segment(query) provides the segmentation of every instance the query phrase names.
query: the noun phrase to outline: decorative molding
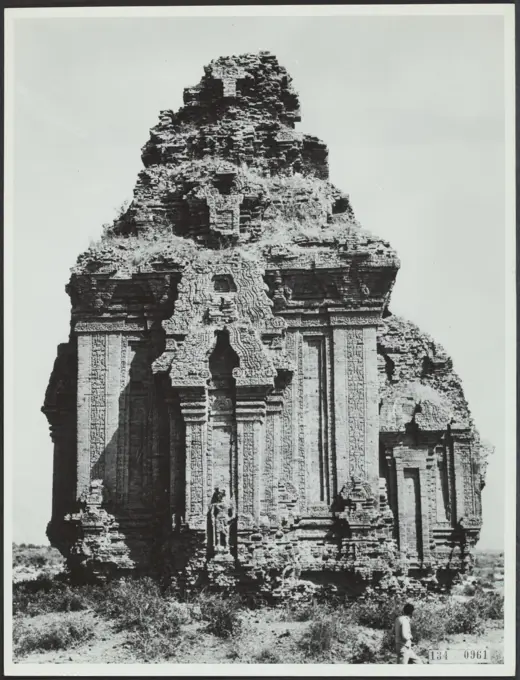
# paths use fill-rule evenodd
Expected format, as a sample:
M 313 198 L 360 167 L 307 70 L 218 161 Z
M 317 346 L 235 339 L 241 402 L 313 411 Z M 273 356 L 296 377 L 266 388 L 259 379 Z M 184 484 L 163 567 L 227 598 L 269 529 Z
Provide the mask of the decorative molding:
M 147 320 L 129 320 L 123 319 L 86 320 L 86 319 L 76 321 L 73 326 L 75 333 L 80 334 L 118 333 L 125 333 L 146 332 L 148 328 Z

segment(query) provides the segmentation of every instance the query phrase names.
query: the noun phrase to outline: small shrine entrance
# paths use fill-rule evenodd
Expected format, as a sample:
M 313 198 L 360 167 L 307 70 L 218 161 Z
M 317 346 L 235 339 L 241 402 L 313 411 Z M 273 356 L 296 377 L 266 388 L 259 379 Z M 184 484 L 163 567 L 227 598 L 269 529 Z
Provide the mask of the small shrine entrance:
M 239 367 L 239 358 L 230 345 L 229 334 L 226 330 L 216 331 L 216 344 L 209 358 L 209 367 L 211 376 L 208 389 L 209 395 L 208 452 L 208 466 L 213 486 L 208 515 L 208 554 L 213 555 L 220 552 L 228 553 L 236 541 L 231 531 L 232 522 L 235 516 L 235 506 L 237 494 L 237 454 L 236 445 L 237 439 L 235 414 L 236 404 L 236 390 L 233 369 Z

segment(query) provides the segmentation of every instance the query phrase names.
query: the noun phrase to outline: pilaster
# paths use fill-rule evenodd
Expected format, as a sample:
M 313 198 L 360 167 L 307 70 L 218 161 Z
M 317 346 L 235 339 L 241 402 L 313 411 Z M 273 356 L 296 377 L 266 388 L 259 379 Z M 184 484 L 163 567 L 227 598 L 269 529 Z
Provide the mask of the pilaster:
M 249 528 L 251 523 L 256 524 L 260 523 L 261 509 L 261 470 L 263 465 L 264 451 L 264 426 L 266 411 L 266 404 L 265 399 L 259 399 L 257 395 L 250 395 L 245 391 L 237 390 L 236 412 L 237 434 L 237 451 L 238 487 L 237 492 L 238 528 Z
M 377 315 L 363 317 L 335 312 L 329 316 L 332 340 L 331 363 L 332 367 L 333 425 L 332 431 L 335 455 L 336 488 L 340 489 L 347 481 L 353 477 L 366 480 L 370 485 L 374 496 L 378 497 L 379 434 L 377 352 L 376 347 L 376 329 L 379 322 Z
M 208 506 L 208 500 L 206 496 L 207 456 L 208 395 L 206 387 L 196 387 L 188 389 L 179 389 L 181 412 L 184 420 L 185 428 L 186 460 L 186 497 L 185 501 L 186 509 L 185 521 L 191 529 L 205 529 Z
M 275 391 L 267 396 L 266 405 L 265 450 L 263 469 L 263 483 L 262 514 L 268 517 L 272 523 L 276 522 L 278 502 L 278 481 L 281 477 L 282 469 L 282 414 L 284 403 L 283 394 L 279 391 Z
M 90 448 L 90 416 L 91 402 L 90 385 L 92 338 L 91 334 L 80 334 L 77 339 L 78 363 L 77 428 L 77 463 L 76 486 L 76 498 L 80 499 L 82 495 L 88 492 L 90 481 L 91 455 Z
M 463 517 L 473 517 L 475 514 L 475 492 L 472 471 L 472 453 L 470 437 L 468 432 L 456 431 L 452 430 L 450 434 L 453 460 L 455 495 L 456 514 L 454 518 L 456 523 Z
M 103 479 L 104 487 L 113 502 L 124 506 L 128 501 L 130 430 L 130 371 L 136 353 L 130 346 L 130 341 L 142 342 L 146 324 L 144 320 L 140 321 L 110 318 L 85 317 L 75 322 L 74 329 L 77 340 L 77 452 L 76 499 L 88 492 L 91 479 Z

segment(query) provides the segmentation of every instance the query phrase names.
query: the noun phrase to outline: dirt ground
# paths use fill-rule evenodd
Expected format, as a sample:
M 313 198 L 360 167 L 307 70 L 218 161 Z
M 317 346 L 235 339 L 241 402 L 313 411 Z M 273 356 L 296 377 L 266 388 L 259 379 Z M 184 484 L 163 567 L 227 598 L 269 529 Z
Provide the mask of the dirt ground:
M 245 617 L 243 632 L 238 638 L 223 640 L 204 631 L 204 623 L 194 622 L 184 625 L 182 634 L 173 646 L 176 654 L 162 662 L 171 663 L 307 663 L 312 662 L 303 656 L 296 643 L 310 622 L 292 622 L 277 620 L 276 612 L 249 612 Z M 88 663 L 106 664 L 143 663 L 135 657 L 124 632 L 115 632 L 112 623 L 85 611 L 82 616 L 91 617 L 95 622 L 95 638 L 70 650 L 31 653 L 16 661 L 20 663 L 55 664 Z M 484 635 L 454 635 L 442 642 L 435 644 L 435 649 L 473 649 L 486 647 L 491 655 L 492 662 L 500 664 L 503 660 L 504 631 L 501 622 L 490 622 Z M 32 620 L 46 626 L 54 616 L 64 617 L 78 615 L 74 613 L 40 615 Z M 363 633 L 375 641 L 383 636 L 383 631 L 364 628 Z M 419 648 L 418 652 L 427 664 L 427 648 Z M 341 659 L 330 658 L 326 663 L 342 663 Z

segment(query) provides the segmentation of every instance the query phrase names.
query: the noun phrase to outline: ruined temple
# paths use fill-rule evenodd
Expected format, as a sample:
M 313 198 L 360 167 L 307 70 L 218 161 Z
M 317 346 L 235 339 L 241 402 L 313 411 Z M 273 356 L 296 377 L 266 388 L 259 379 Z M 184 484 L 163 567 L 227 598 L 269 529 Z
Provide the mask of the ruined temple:
M 323 141 L 297 130 L 300 119 L 299 101 L 288 74 L 273 55 L 263 52 L 213 60 L 198 85 L 184 90 L 184 105 L 177 111 L 163 110 L 142 151 L 142 165 L 131 201 L 100 239 L 78 258 L 67 287 L 72 307 L 69 341 L 60 345 L 43 406 L 54 444 L 53 506 L 47 536 L 66 558 L 71 569 L 96 574 L 165 572 L 187 583 L 222 581 L 266 586 L 289 573 L 320 582 L 377 581 L 389 575 L 448 579 L 471 566 L 471 549 L 479 536 L 486 456 L 451 361 L 440 346 L 410 322 L 390 314 L 389 302 L 400 261 L 389 243 L 365 231 L 356 221 L 349 197 L 328 181 L 328 149 Z

